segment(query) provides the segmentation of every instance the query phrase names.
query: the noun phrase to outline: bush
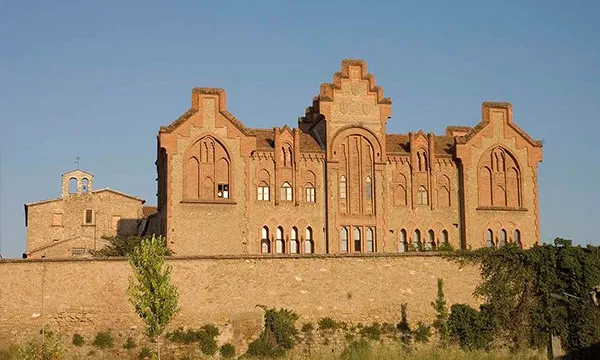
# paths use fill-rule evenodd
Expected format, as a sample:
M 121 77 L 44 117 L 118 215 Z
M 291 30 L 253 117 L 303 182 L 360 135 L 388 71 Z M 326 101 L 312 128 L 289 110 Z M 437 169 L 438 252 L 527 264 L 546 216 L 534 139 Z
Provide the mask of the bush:
M 199 333 L 199 342 L 201 351 L 206 355 L 212 355 L 216 354 L 218 350 L 218 346 L 215 337 L 219 335 L 218 329 L 215 325 L 207 324 L 209 325 L 204 325 L 201 329 Z
M 351 342 L 344 350 L 341 356 L 342 360 L 362 360 L 371 358 L 372 352 L 371 345 L 365 339 L 359 339 L 361 340 Z
M 98 332 L 92 344 L 94 346 L 100 349 L 105 349 L 112 348 L 114 345 L 114 339 L 110 331 L 107 331 L 103 332 Z
M 125 344 L 123 346 L 124 349 L 129 350 L 130 350 L 136 347 L 136 344 L 134 340 L 129 336 L 126 340 Z
M 73 334 L 72 343 L 75 346 L 80 347 L 84 345 L 85 341 L 83 336 L 77 333 Z
M 321 318 L 318 322 L 319 330 L 326 330 L 330 329 L 334 330 L 334 329 L 338 328 L 338 323 L 334 320 L 333 319 L 328 317 L 323 317 L 325 318 Z
M 63 359 L 63 349 L 61 345 L 59 336 L 50 331 L 46 331 L 44 334 L 44 342 L 42 343 L 37 339 L 28 343 L 25 347 L 19 349 L 18 359 L 23 360 L 46 360 Z
M 143 347 L 138 354 L 138 359 L 143 360 L 147 358 L 150 359 L 152 359 L 153 353 L 149 348 L 145 347 Z
M 231 358 L 235 356 L 235 348 L 232 344 L 228 343 L 222 345 L 219 350 L 221 357 L 226 358 Z
M 360 334 L 368 339 L 373 340 L 379 340 L 381 337 L 382 331 L 381 327 L 379 323 L 376 322 L 371 325 L 363 327 L 360 331 Z
M 416 327 L 413 331 L 414 340 L 417 342 L 427 343 L 431 337 L 431 333 L 430 326 L 426 325 L 422 322 L 418 322 Z
M 302 332 L 305 333 L 311 333 L 314 329 L 314 328 L 313 324 L 309 322 L 304 324 L 303 325 L 301 329 Z
M 298 318 L 297 314 L 290 310 L 284 309 L 268 309 L 261 307 L 265 312 L 265 327 L 259 338 L 253 341 L 249 344 L 247 353 L 252 356 L 265 357 L 276 357 L 284 355 L 286 351 L 292 348 L 295 344 L 295 338 L 298 332 L 295 326 L 295 322 Z
M 458 342 L 461 348 L 469 350 L 487 348 L 492 339 L 492 333 L 486 323 L 486 320 L 482 314 L 468 305 L 464 304 L 453 304 L 450 313 L 448 320 L 448 327 L 449 335 Z
M 400 335 L 400 339 L 402 343 L 407 344 L 411 343 L 412 336 L 410 327 L 407 318 L 407 303 L 403 303 L 401 306 L 401 320 L 396 327 Z

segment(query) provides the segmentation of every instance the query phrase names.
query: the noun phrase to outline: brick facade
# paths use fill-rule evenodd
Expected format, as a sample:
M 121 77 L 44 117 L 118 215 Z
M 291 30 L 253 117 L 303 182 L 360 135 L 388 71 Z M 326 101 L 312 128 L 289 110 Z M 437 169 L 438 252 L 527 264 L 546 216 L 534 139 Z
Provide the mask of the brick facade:
M 344 60 L 332 83 L 324 84 L 296 128 L 251 129 L 227 111 L 225 90 L 210 88 L 195 88 L 192 92 L 192 107 L 170 125 L 160 128 L 157 150 L 158 192 L 157 232 L 167 236 L 170 247 L 179 255 L 200 255 L 282 253 L 389 253 L 414 250 L 418 241 L 425 248 L 439 246 L 445 241 L 457 248 L 473 248 L 517 242 L 525 248 L 540 242 L 537 167 L 542 158 L 541 142 L 534 140 L 513 122 L 512 106 L 508 103 L 486 102 L 482 104 L 482 121 L 475 126 L 448 126 L 445 134 L 437 135 L 420 131 L 407 134 L 388 134 L 385 129 L 392 110 L 391 101 L 376 84 L 362 60 Z

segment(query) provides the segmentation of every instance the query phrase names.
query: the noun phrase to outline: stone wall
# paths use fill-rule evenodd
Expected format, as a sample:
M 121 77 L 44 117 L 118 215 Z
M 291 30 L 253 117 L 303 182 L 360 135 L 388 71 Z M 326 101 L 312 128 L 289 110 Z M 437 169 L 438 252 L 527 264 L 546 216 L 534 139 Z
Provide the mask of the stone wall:
M 210 322 L 225 330 L 226 341 L 241 344 L 259 330 L 263 312 L 255 306 L 262 305 L 292 309 L 300 315 L 299 327 L 303 322 L 315 322 L 326 316 L 350 323 L 390 322 L 395 324 L 399 321 L 401 304 L 408 303 L 409 322 L 415 325 L 418 320 L 433 321 L 434 313 L 430 303 L 436 298 L 436 278 L 444 278 L 446 296 L 449 304 L 458 303 L 478 304 L 472 294 L 480 278 L 478 269 L 471 267 L 460 268 L 457 264 L 434 254 L 402 254 L 386 255 L 375 254 L 356 256 L 326 256 L 322 255 L 263 257 L 240 256 L 173 258 L 168 261 L 173 267 L 173 280 L 179 290 L 181 311 L 172 323 L 170 330 L 180 326 L 197 327 Z M 76 331 L 90 339 L 97 331 L 112 329 L 119 334 L 141 333 L 143 325 L 125 296 L 130 268 L 125 259 L 80 259 L 48 260 L 0 260 L 0 344 L 25 341 L 35 335 L 45 323 L 69 337 Z

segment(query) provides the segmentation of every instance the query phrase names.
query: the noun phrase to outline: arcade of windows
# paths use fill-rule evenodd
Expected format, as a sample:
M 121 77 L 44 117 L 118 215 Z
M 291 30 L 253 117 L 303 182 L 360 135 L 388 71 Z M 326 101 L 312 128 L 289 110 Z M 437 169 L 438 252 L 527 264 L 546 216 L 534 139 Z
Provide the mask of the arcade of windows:
M 508 243 L 511 242 L 515 244 L 521 248 L 522 247 L 521 236 L 520 230 L 515 229 L 510 240 L 508 237 L 508 233 L 505 229 L 501 229 L 499 233 L 497 238 L 495 239 L 493 229 L 487 229 L 485 233 L 485 246 L 489 248 L 495 248 L 502 247 Z
M 268 184 L 263 181 L 258 185 L 257 190 L 257 201 L 270 201 L 270 189 Z M 280 189 L 280 197 L 281 201 L 293 201 L 293 189 L 289 182 L 285 181 L 282 185 Z M 315 188 L 313 184 L 307 183 L 304 188 L 305 190 L 305 201 L 308 203 L 315 203 L 316 201 Z
M 343 226 L 341 229 L 341 240 L 340 251 L 343 253 L 353 252 L 354 253 L 363 253 L 361 252 L 371 253 L 376 251 L 375 232 L 375 227 L 351 226 Z M 352 237 L 350 240 L 350 233 Z
M 412 235 L 412 242 L 409 243 L 408 234 L 406 230 L 402 229 L 399 236 L 399 241 L 398 252 L 420 251 L 424 248 L 425 250 L 430 251 L 435 250 L 437 245 L 440 244 L 440 245 L 447 244 L 449 240 L 448 231 L 444 229 L 441 233 L 441 238 L 436 242 L 435 232 L 431 228 L 427 233 L 427 240 L 423 247 L 422 236 L 420 229 L 415 229 Z
M 299 231 L 297 227 L 292 227 L 287 235 L 282 226 L 278 226 L 275 230 L 275 237 L 273 239 L 269 229 L 266 225 L 261 230 L 261 254 L 310 254 L 314 253 L 314 246 L 313 231 L 311 227 L 307 227 L 304 232 L 304 237 L 299 237 Z

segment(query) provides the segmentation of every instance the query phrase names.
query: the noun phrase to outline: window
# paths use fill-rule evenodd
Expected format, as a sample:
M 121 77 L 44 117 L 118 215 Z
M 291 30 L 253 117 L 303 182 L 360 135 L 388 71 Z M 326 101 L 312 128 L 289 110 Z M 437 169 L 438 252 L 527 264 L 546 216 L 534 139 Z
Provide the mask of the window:
M 372 199 L 372 181 L 370 176 L 367 176 L 365 180 L 365 197 L 367 201 L 371 201 Z
M 217 192 L 218 198 L 222 198 L 227 199 L 229 198 L 229 185 L 227 184 L 218 184 L 218 194 Z
M 401 253 L 406 252 L 407 250 L 407 234 L 405 229 L 402 229 L 400 232 L 399 247 L 398 251 Z
M 367 240 L 366 247 L 366 251 L 369 252 L 374 252 L 374 232 L 373 228 L 367 228 L 366 235 L 366 242 Z
M 354 230 L 354 252 L 361 252 L 361 229 L 357 227 L 355 227 Z
M 486 232 L 486 247 L 491 248 L 489 247 L 494 247 L 493 232 L 491 229 L 488 229 Z
M 428 194 L 427 190 L 425 186 L 420 186 L 418 189 L 418 204 L 423 205 L 427 205 L 428 203 Z
M 429 251 L 434 249 L 435 247 L 435 235 L 433 230 L 431 228 L 428 232 L 428 240 L 426 246 L 426 250 L 428 250 Z
M 93 210 L 89 209 L 88 209 L 86 210 L 85 211 L 84 224 L 88 225 L 93 224 Z
M 421 243 L 421 235 L 420 230 L 416 229 L 415 228 L 413 235 L 413 246 L 415 251 L 420 251 Z
M 261 234 L 261 253 L 266 254 L 270 253 L 270 249 L 269 232 L 268 228 L 265 225 L 262 229 Z
M 265 182 L 261 182 L 258 188 L 257 200 L 262 201 L 269 201 L 270 198 L 269 193 L 269 187 Z
M 306 189 L 306 202 L 313 203 L 315 202 L 315 188 L 311 185 L 313 184 L 308 184 L 305 189 Z
M 499 246 L 500 247 L 506 245 L 507 239 L 507 233 L 505 229 L 502 229 L 500 233 Z
M 443 230 L 442 233 L 442 244 L 448 245 L 448 234 L 447 230 Z
M 113 215 L 112 220 L 112 229 L 114 230 L 118 230 L 120 219 L 121 221 L 121 216 L 115 215 Z
M 72 254 L 73 256 L 84 255 L 85 253 L 85 248 L 73 248 L 72 250 Z
M 89 187 L 89 180 L 87 178 L 83 178 L 82 181 L 82 193 L 88 193 Z
M 521 237 L 520 231 L 517 229 L 515 229 L 513 235 L 513 242 L 518 246 L 521 248 L 522 248 Z
M 299 251 L 298 232 L 297 228 L 295 227 L 294 226 L 291 230 L 290 245 L 290 253 L 297 254 Z
M 69 187 L 68 192 L 69 190 L 69 194 L 74 194 L 78 192 L 78 180 L 75 178 L 70 178 L 69 181 L 68 185 Z
M 348 252 L 348 230 L 346 227 L 342 227 L 341 232 L 341 252 Z
M 282 227 L 278 227 L 276 233 L 276 250 L 275 248 L 276 253 L 280 254 L 284 253 L 284 242 L 283 229 Z
M 284 182 L 281 188 L 281 200 L 284 201 L 292 201 L 292 189 L 291 185 L 287 182 Z
M 346 199 L 346 178 L 343 174 L 340 178 L 340 199 Z
M 312 233 L 312 229 L 313 228 L 309 227 L 306 229 L 305 236 L 305 253 L 310 254 L 310 253 L 314 253 L 314 245 Z
M 53 215 L 52 222 L 52 226 L 63 226 L 63 214 L 61 213 L 54 213 Z

